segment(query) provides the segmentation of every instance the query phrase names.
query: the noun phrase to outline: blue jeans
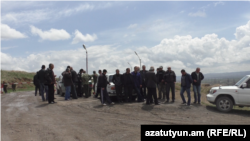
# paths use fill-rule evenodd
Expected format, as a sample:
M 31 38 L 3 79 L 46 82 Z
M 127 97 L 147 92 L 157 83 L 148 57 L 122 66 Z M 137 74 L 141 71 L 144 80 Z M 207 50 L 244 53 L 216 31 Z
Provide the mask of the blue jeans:
M 196 104 L 197 100 L 197 94 L 198 96 L 198 103 L 200 103 L 201 92 L 200 94 L 201 90 L 201 86 L 199 86 L 193 85 L 194 97 L 194 101 Z
M 135 87 L 135 92 L 137 93 L 138 99 L 137 100 L 138 102 L 143 101 L 140 91 L 140 88 Z
M 65 86 L 65 100 L 70 99 L 70 96 L 71 86 Z
M 182 87 L 181 86 L 181 90 L 180 95 L 182 99 L 183 103 L 187 103 L 186 102 L 184 95 L 183 95 L 186 90 L 188 98 L 188 103 L 186 104 L 190 105 L 191 98 L 190 95 L 190 88 Z
M 43 101 L 48 100 L 48 86 L 43 84 L 40 84 L 40 93 Z M 46 93 L 46 100 L 44 97 L 44 90 Z

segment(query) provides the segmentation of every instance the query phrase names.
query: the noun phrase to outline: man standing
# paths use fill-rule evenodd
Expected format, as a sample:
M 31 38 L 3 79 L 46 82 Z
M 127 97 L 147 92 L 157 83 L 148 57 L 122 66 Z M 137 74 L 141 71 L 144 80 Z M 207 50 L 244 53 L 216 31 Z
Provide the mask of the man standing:
M 92 75 L 94 83 L 93 89 L 94 91 L 95 94 L 96 92 L 95 91 L 95 87 L 97 82 L 98 74 L 97 76 L 96 71 L 93 71 L 93 75 Z
M 48 100 L 48 87 L 49 86 L 45 85 L 45 74 L 46 70 L 45 69 L 45 65 L 42 65 L 41 69 L 38 73 L 38 78 L 40 85 L 40 93 L 43 101 Z M 44 97 L 44 91 L 46 94 L 46 100 Z
M 135 91 L 137 94 L 137 102 L 144 102 L 144 100 L 143 100 L 140 92 L 140 88 L 142 87 L 141 77 L 139 72 L 138 71 L 138 67 L 136 66 L 135 65 L 134 70 L 131 74 L 133 78 L 134 83 L 134 87 Z
M 6 95 L 7 92 L 7 88 L 8 84 L 4 81 L 3 82 L 3 88 Z
M 72 82 L 71 89 L 72 93 L 72 97 L 73 99 L 77 99 L 76 87 L 77 83 L 77 75 L 75 71 L 74 69 L 73 71 L 73 67 L 70 67 L 71 74 L 72 76 L 71 75 Z
M 119 69 L 116 69 L 116 73 L 117 74 L 113 75 L 112 81 L 115 85 L 115 87 L 117 99 L 118 102 L 122 102 L 122 76 L 119 72 Z
M 40 86 L 38 78 L 38 71 L 34 76 L 33 81 L 34 86 L 35 84 L 35 97 L 37 94 L 37 90 L 39 93 L 40 96 Z
M 73 85 L 72 78 L 72 74 L 70 68 L 66 69 L 66 70 L 63 74 L 64 83 L 65 89 L 65 100 L 70 100 L 70 92 L 72 87 L 71 86 Z
M 86 73 L 86 71 L 83 71 L 82 77 L 83 89 L 83 90 L 85 94 L 85 98 L 86 98 L 90 97 L 91 93 L 90 95 L 89 88 L 89 80 L 91 80 L 91 76 Z
M 126 70 L 126 73 L 123 74 L 123 81 L 124 89 L 125 101 L 128 102 L 132 102 L 132 90 L 134 86 L 134 83 L 133 78 L 130 72 L 130 70 L 128 67 Z
M 53 104 L 57 102 L 54 101 L 54 84 L 56 83 L 55 80 L 56 75 L 54 75 L 53 68 L 54 70 L 54 66 L 51 62 L 49 65 L 49 67 L 46 71 L 45 76 L 45 83 L 48 87 L 48 102 L 49 104 Z
M 142 67 L 143 70 L 140 71 L 140 73 L 142 81 L 142 87 L 140 88 L 141 94 L 144 100 L 145 99 L 147 98 L 146 93 L 146 88 L 145 79 L 145 75 L 148 71 L 147 72 L 146 67 L 144 64 Z
M 158 85 L 158 92 L 159 96 L 158 99 L 164 99 L 165 101 L 166 91 L 166 86 L 164 82 L 164 79 L 165 71 L 164 71 L 162 66 L 160 66 L 159 69 L 158 73 L 157 71 Z M 163 92 L 163 97 L 162 95 Z
M 171 70 L 171 67 L 166 68 L 168 69 L 165 74 L 164 77 L 165 82 L 166 86 L 166 93 L 167 101 L 165 102 L 169 102 L 169 94 L 171 88 L 172 96 L 172 102 L 174 102 L 175 98 L 175 87 L 176 77 L 175 72 Z
M 152 95 L 154 98 L 155 105 L 159 105 L 156 94 L 156 87 L 157 81 L 156 76 L 154 71 L 154 67 L 150 67 L 150 69 L 145 75 L 145 83 L 148 90 L 147 100 L 146 103 L 147 105 L 151 104 L 153 100 L 152 99 Z
M 192 75 L 193 83 L 194 99 L 194 104 L 196 104 L 197 100 L 197 94 L 198 96 L 198 104 L 200 104 L 200 99 L 201 95 L 200 90 L 201 92 L 201 82 L 204 78 L 203 74 L 200 72 L 200 68 L 196 68 L 196 71 L 192 72 L 191 77 Z
M 108 70 L 104 69 L 102 75 L 100 75 L 99 79 L 99 83 L 98 81 L 100 88 L 101 86 L 101 100 L 100 98 L 102 105 L 106 105 L 105 102 L 107 102 L 109 104 L 114 104 L 110 99 L 108 94 L 107 91 L 107 84 L 109 84 L 108 80 L 107 82 L 107 78 L 106 75 L 107 71 Z
M 83 71 L 83 69 L 80 69 L 78 75 L 77 73 L 78 85 L 78 93 L 77 91 L 78 97 L 82 97 L 83 96 L 82 93 L 82 78 L 81 78 Z
M 191 97 L 190 96 L 190 86 L 191 88 L 192 79 L 190 74 L 186 73 L 184 69 L 181 70 L 182 75 L 181 80 L 181 89 L 180 93 L 183 103 L 181 104 L 184 104 L 188 106 L 190 106 Z M 184 96 L 185 95 L 183 95 L 186 90 L 188 98 L 188 102 L 187 104 Z
M 101 89 L 99 85 L 98 84 L 100 83 L 97 83 L 97 86 L 95 92 L 95 98 L 98 98 L 98 96 L 101 92 Z M 97 79 L 97 82 L 99 82 L 99 78 L 102 74 L 102 70 L 100 70 L 98 71 L 99 75 Z M 95 87 L 94 88 L 95 90 Z

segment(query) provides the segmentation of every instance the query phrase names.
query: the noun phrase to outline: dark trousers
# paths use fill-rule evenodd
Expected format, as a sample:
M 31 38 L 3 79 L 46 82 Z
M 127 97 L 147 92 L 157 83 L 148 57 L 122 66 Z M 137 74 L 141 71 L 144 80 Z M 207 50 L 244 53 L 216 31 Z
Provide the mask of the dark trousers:
M 96 92 L 95 93 L 95 97 L 98 98 L 99 93 L 100 95 L 101 89 L 102 88 L 97 88 Z
M 133 87 L 131 86 L 124 86 L 124 90 L 125 100 L 127 102 L 132 102 L 132 93 Z
M 169 94 L 171 88 L 172 97 L 172 101 L 176 100 L 175 99 L 175 83 L 167 83 L 166 86 L 166 92 L 167 102 L 169 99 Z
M 48 103 L 54 102 L 54 84 L 49 84 L 48 87 Z
M 5 93 L 7 93 L 7 85 L 3 85 L 5 86 L 3 88 Z
M 153 99 L 152 101 L 152 96 L 153 96 L 155 104 L 158 104 L 158 102 L 156 94 L 156 88 L 149 88 L 148 86 L 147 90 L 148 89 L 147 101 L 146 104 L 152 103 Z
M 101 98 L 100 99 L 102 104 L 108 102 L 106 103 L 111 104 L 111 101 L 107 92 L 107 90 L 105 87 L 104 90 L 101 88 Z
M 40 85 L 35 85 L 35 97 L 37 94 L 37 90 L 39 93 L 40 96 Z
M 83 86 L 83 90 L 85 94 L 85 96 L 87 99 L 90 95 L 89 90 L 89 85 L 87 84 Z
M 146 87 L 147 86 L 143 85 L 142 86 L 140 89 L 141 95 L 143 99 L 146 99 L 147 98 L 146 93 Z
M 77 84 L 74 84 L 72 85 L 71 86 L 72 98 L 77 99 L 76 86 L 75 85 Z
M 15 91 L 16 91 L 16 84 L 12 84 L 12 90 Z
M 118 102 L 119 101 L 123 100 L 122 99 L 122 86 L 120 85 L 115 85 L 116 94 Z
M 143 99 L 140 92 L 140 88 L 138 87 L 134 87 L 134 89 L 137 94 L 137 102 L 142 102 L 143 100 Z
M 82 83 L 78 83 L 78 92 L 77 93 L 78 97 L 82 97 L 83 96 L 82 89 Z

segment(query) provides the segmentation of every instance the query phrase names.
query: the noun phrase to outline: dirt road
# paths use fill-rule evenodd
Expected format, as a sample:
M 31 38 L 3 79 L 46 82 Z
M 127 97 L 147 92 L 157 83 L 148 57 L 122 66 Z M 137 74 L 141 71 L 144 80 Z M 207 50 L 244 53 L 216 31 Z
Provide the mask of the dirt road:
M 192 105 L 191 107 L 181 106 L 181 100 L 177 101 L 173 104 L 163 104 L 155 106 L 153 105 L 148 106 L 143 103 L 133 103 L 117 104 L 110 106 L 101 106 L 99 99 L 91 98 L 86 99 L 82 98 L 76 100 L 64 101 L 63 97 L 55 95 L 57 104 L 48 104 L 42 101 L 40 96 L 34 96 L 34 91 L 32 92 L 20 92 L 1 95 L 1 105 L 2 141 L 100 141 L 104 140 L 107 141 L 140 141 L 140 125 L 145 124 L 161 124 L 165 125 L 176 124 L 250 124 L 250 111 L 234 110 L 230 113 L 226 114 L 218 112 L 214 107 L 201 105 L 201 106 Z

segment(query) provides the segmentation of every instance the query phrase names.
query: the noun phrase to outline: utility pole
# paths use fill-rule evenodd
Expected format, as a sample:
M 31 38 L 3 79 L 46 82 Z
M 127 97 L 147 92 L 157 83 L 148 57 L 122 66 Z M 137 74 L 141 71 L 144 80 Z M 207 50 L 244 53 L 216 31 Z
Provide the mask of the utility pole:
M 86 51 L 86 71 L 88 75 L 88 57 L 87 50 L 84 44 L 83 43 L 83 47 Z
M 136 52 L 134 53 L 138 56 L 140 63 L 140 70 L 141 68 L 141 60 L 137 53 Z

